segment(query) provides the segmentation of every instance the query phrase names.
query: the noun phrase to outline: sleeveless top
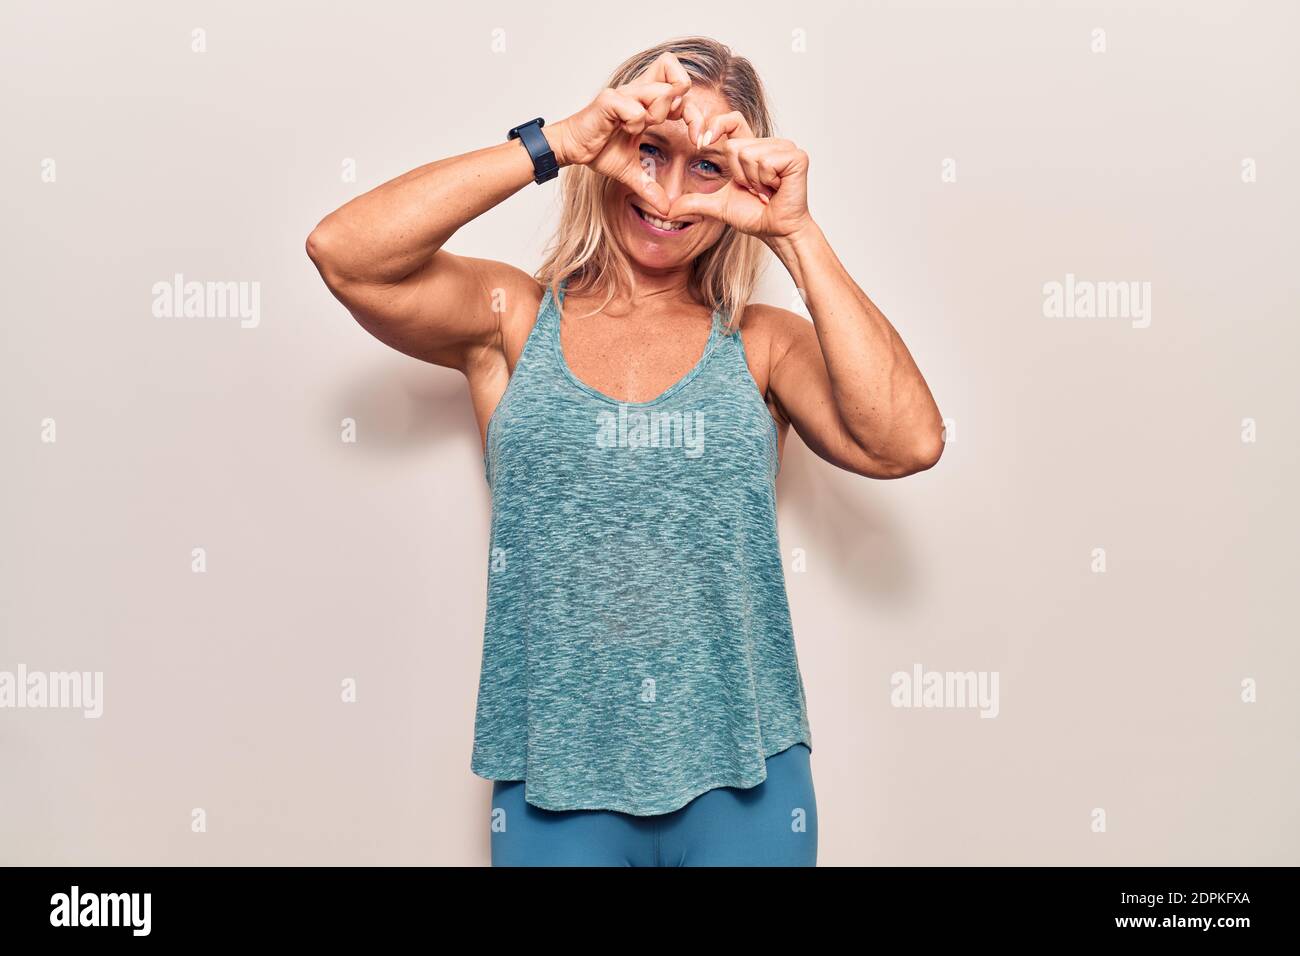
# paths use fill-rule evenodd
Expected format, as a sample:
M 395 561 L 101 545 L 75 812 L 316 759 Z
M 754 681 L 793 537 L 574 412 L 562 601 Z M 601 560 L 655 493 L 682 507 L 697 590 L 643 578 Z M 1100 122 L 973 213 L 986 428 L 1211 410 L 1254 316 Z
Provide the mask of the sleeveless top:
M 470 770 L 486 780 L 525 780 L 525 801 L 548 810 L 607 809 L 640 816 L 669 813 L 716 786 L 751 788 L 767 778 L 766 758 L 800 742 L 812 747 L 803 682 L 797 660 L 777 532 L 775 484 L 779 464 L 776 426 L 746 364 L 741 334 L 725 332 L 718 309 L 702 357 L 688 373 L 656 398 L 642 402 L 622 402 L 583 383 L 571 372 L 560 347 L 560 313 L 548 285 L 535 323 L 501 401 L 489 420 L 484 463 L 492 504 L 486 620 Z

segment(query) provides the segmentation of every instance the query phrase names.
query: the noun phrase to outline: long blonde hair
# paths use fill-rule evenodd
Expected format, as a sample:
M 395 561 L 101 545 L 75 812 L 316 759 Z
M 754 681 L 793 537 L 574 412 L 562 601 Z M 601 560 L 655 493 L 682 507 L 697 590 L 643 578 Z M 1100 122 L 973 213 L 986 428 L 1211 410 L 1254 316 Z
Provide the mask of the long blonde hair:
M 558 282 L 569 279 L 567 289 L 582 293 L 603 292 L 606 296 L 598 311 L 619 292 L 630 296 L 635 287 L 635 276 L 627 255 L 610 239 L 604 201 L 614 182 L 586 166 L 567 166 L 561 176 L 561 216 L 543 262 L 533 277 L 558 295 Z M 690 76 L 693 84 L 718 91 L 732 108 L 743 115 L 757 138 L 773 136 L 773 125 L 761 79 L 748 59 L 734 55 L 728 46 L 707 37 L 693 36 L 671 39 L 631 56 L 614 71 L 606 85 L 613 88 L 631 81 L 666 51 L 673 53 Z M 690 290 L 700 301 L 721 311 L 727 322 L 726 332 L 734 332 L 757 282 L 761 264 L 765 263 L 763 242 L 726 225 L 720 239 L 693 261 L 689 283 Z

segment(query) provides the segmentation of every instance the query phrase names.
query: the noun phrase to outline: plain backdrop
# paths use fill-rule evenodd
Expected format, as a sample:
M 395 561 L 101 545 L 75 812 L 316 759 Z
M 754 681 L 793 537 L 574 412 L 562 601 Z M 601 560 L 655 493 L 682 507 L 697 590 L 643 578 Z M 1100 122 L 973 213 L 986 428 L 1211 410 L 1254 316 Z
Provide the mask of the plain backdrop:
M 468 771 L 486 589 L 488 500 L 476 430 L 460 376 L 392 352 L 362 331 L 323 286 L 302 245 L 315 223 L 349 198 L 420 164 L 502 141 L 507 128 L 539 114 L 554 122 L 585 105 L 623 58 L 668 36 L 707 33 L 754 61 L 770 92 L 779 132 L 810 152 L 810 209 L 853 276 L 903 334 L 949 422 L 949 445 L 935 470 L 888 483 L 836 472 L 792 437 L 779 483 L 781 540 L 812 725 L 822 864 L 1300 864 L 1300 662 L 1295 631 L 1297 403 L 1300 60 L 1291 49 L 1300 18 L 1293 3 L 591 3 L 5 3 L 0 11 L 3 357 L 0 372 L 0 670 L 103 672 L 103 717 L 62 709 L 0 709 L 0 862 L 26 864 L 486 864 L 490 784 Z M 557 217 L 557 183 L 528 187 L 451 238 L 448 249 L 534 269 Z M 893 706 L 891 674 L 924 670 L 998 674 L 999 714 Z M 1150 321 L 1048 317 L 1043 286 L 1066 279 L 1150 283 Z M 154 286 L 176 277 L 259 290 L 260 320 L 156 316 Z M 791 308 L 793 282 L 773 258 L 758 299 Z

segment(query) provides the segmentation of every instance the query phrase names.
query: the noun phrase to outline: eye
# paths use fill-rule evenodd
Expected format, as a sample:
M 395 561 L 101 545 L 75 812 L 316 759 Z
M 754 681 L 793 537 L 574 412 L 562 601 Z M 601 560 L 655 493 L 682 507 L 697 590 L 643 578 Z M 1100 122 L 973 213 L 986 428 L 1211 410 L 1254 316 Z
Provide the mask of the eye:
M 707 175 L 720 175 L 724 171 L 717 164 L 707 160 L 700 160 L 700 166 Z
M 650 150 L 654 154 L 659 154 L 658 148 L 648 143 L 641 143 L 639 148 L 643 151 Z

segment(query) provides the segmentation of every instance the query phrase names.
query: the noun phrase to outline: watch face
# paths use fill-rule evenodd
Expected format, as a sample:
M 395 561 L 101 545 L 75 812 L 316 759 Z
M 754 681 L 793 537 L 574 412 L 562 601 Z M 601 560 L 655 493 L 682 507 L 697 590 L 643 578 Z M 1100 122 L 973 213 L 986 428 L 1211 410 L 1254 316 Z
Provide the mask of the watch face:
M 544 118 L 538 117 L 515 127 L 508 131 L 507 138 L 512 139 L 517 138 L 525 127 L 536 124 L 539 128 L 544 125 Z

